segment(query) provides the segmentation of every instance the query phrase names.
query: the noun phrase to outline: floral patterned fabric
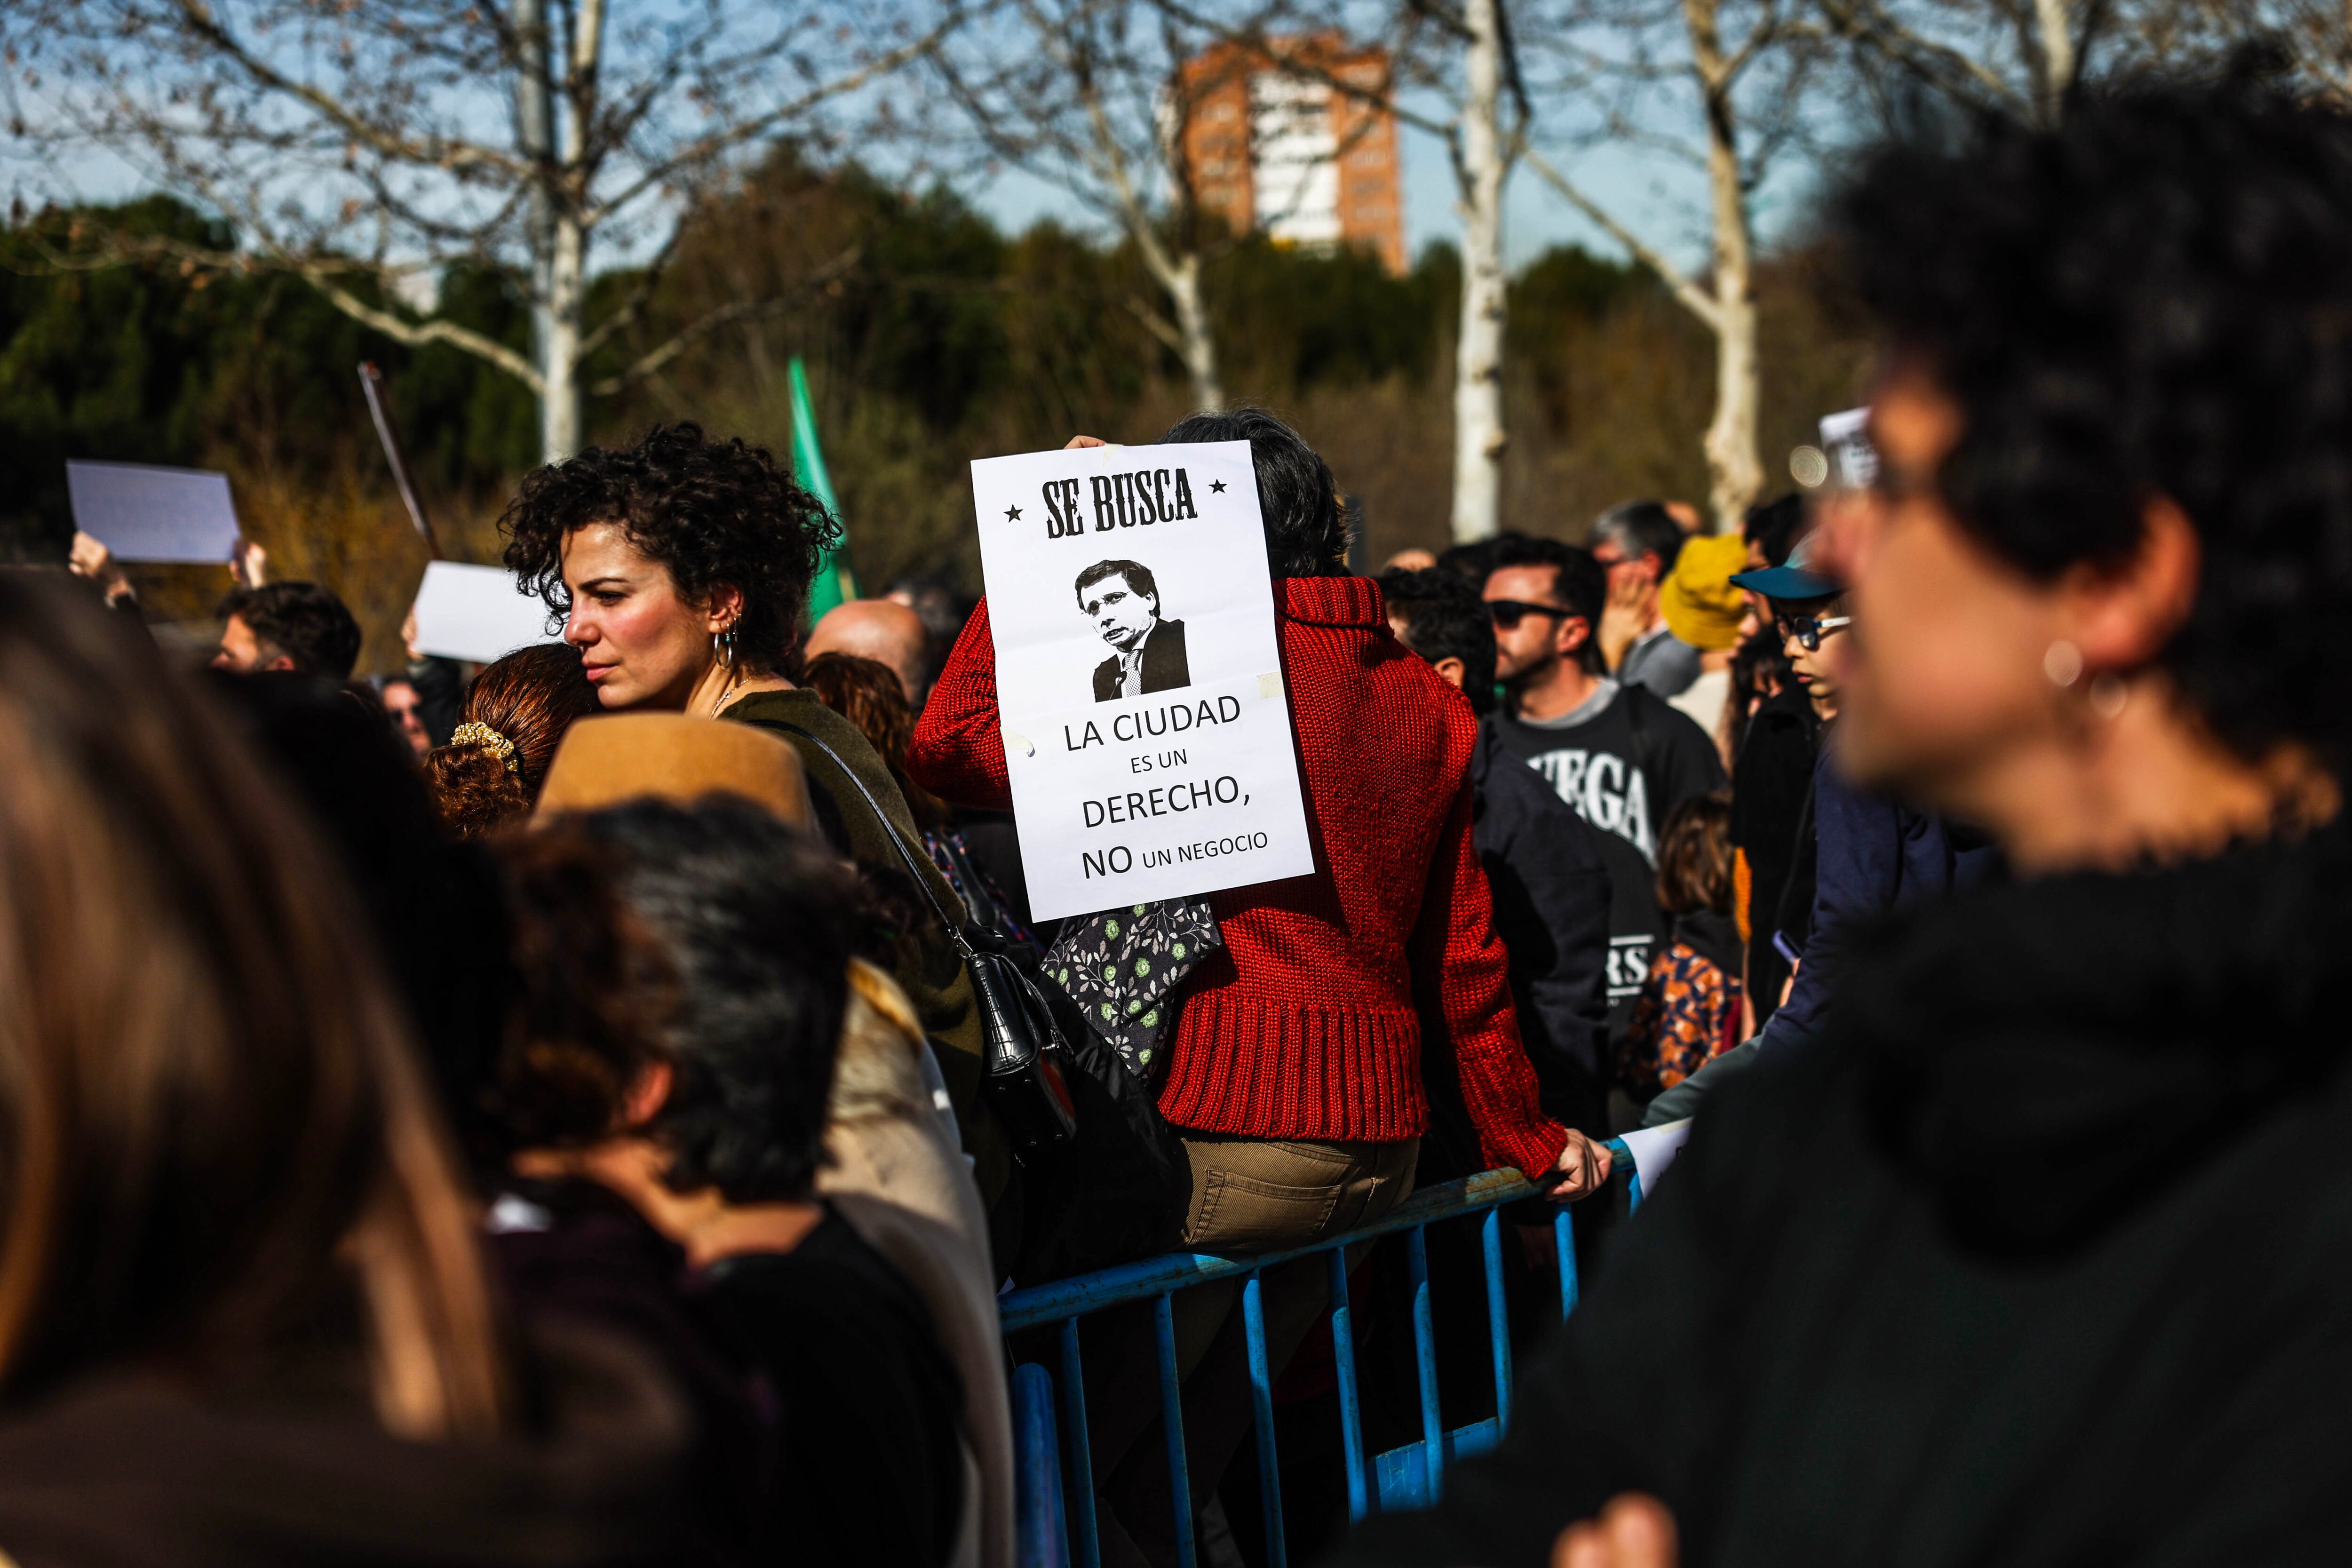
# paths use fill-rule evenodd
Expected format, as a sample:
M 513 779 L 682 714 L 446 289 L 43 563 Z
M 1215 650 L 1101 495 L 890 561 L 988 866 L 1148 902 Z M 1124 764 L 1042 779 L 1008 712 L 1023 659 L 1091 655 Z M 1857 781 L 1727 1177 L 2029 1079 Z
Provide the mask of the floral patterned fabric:
M 1157 1047 L 1174 1013 L 1170 994 L 1206 953 L 1224 945 L 1216 920 L 1205 900 L 1172 900 L 1099 913 L 1069 921 L 1046 957 L 1044 973 L 1080 1005 L 1092 1027 L 1116 1048 L 1121 1060 L 1149 1088 L 1166 1066 Z
M 1676 941 L 1654 961 L 1631 1015 L 1619 1064 L 1619 1082 L 1632 1095 L 1643 1100 L 1675 1086 L 1738 1041 L 1742 1010 L 1741 982 L 1686 942 Z

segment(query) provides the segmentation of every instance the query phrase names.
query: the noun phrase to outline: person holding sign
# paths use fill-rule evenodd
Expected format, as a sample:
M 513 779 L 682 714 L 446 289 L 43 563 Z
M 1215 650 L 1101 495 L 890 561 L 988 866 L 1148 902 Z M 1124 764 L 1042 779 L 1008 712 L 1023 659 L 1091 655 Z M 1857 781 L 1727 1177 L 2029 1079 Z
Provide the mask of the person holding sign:
M 837 522 L 768 452 L 740 440 L 709 441 L 697 425 L 656 426 L 629 448 L 592 448 L 527 476 L 501 521 L 508 566 L 559 614 L 604 711 L 683 712 L 754 724 L 777 733 L 802 754 L 819 827 L 835 848 L 859 864 L 904 874 L 895 840 L 922 848 L 919 831 L 889 770 L 860 731 L 792 679 L 809 585 L 824 553 L 840 539 Z M 907 942 L 893 975 L 913 1001 L 932 1045 L 992 1215 L 1013 1207 L 999 1201 L 1013 1188 L 1010 1148 L 981 1096 L 982 1036 L 967 972 L 946 933 L 932 929 Z M 934 888 L 943 903 L 956 896 L 942 876 Z
M 1542 1113 L 1508 990 L 1507 965 L 1473 839 L 1468 772 L 1477 728 L 1466 702 L 1393 638 L 1376 584 L 1346 573 L 1349 526 L 1329 469 L 1298 435 L 1260 410 L 1192 416 L 1168 431 L 1161 447 L 1104 455 L 1132 469 L 1097 511 L 1086 511 L 1079 477 L 1046 482 L 1048 522 L 1124 528 L 1158 548 L 1222 499 L 1199 480 L 1214 448 L 1183 444 L 1247 441 L 1272 590 L 1279 668 L 1250 680 L 1248 695 L 1286 693 L 1297 759 L 1282 756 L 1280 772 L 1303 779 L 1308 840 L 1304 873 L 1071 921 L 1115 966 L 1196 963 L 1152 1009 L 1172 1008 L 1146 1070 L 1191 1159 L 1194 1183 L 1182 1240 L 1195 1249 L 1251 1253 L 1306 1243 L 1375 1219 L 1409 1193 L 1429 1111 L 1420 1081 L 1423 1018 L 1444 1024 L 1468 1111 L 1488 1162 L 1519 1168 L 1561 1202 L 1590 1193 L 1608 1173 L 1607 1153 Z M 1014 804 L 999 693 L 1000 655 L 1029 628 L 992 626 L 991 604 L 1031 602 L 992 578 L 917 725 L 908 767 L 917 782 L 954 804 L 1001 811 Z M 1092 1405 L 1097 1468 L 1114 1505 L 1104 1526 L 1165 1539 L 1166 1484 L 1151 1426 L 1157 1376 L 1147 1354 L 1088 1356 L 1104 1383 Z M 1177 1297 L 1181 1355 L 1189 1374 L 1186 1423 L 1198 1483 L 1213 1487 L 1249 1418 L 1238 1322 L 1222 1321 L 1235 1297 L 1213 1286 Z M 1302 1274 L 1270 1273 L 1265 1296 L 1266 1348 L 1279 1366 L 1326 1301 L 1319 1261 Z M 1191 672 L 1200 676 L 1212 648 L 1200 632 L 1213 606 L 1188 603 Z M 1028 500 L 995 497 L 993 517 L 1026 530 Z M 1022 822 L 1034 899 L 1048 863 Z M 1161 951 L 1143 951 L 1163 921 L 1188 933 Z M 1188 913 L 1197 903 L 1214 940 L 1194 938 Z M 1038 613 L 1066 631 L 1066 613 L 1037 598 Z M 1147 705 L 1104 719 L 1102 730 L 1157 710 Z M 1150 676 L 1149 636 L 1136 674 Z M 1189 497 L 1172 485 L 1190 468 Z

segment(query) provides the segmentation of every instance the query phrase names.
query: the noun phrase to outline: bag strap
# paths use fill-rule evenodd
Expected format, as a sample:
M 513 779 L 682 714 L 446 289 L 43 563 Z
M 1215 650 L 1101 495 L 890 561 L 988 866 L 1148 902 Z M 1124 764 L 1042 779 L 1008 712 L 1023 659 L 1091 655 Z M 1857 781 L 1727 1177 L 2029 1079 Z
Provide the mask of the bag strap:
M 965 921 L 952 918 L 925 874 L 929 860 L 918 861 L 874 794 L 835 748 L 816 733 L 793 723 L 778 721 L 776 726 L 810 742 L 846 776 L 874 813 L 884 832 L 898 851 L 908 873 L 962 955 L 968 961 L 977 956 L 966 934 Z

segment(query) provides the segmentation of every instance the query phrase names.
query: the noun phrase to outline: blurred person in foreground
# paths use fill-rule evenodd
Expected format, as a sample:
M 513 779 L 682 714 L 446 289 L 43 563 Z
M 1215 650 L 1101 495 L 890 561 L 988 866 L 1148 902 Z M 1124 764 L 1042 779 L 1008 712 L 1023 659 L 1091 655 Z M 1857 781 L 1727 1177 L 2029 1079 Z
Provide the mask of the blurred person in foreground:
M 868 869 L 903 875 L 898 845 L 919 846 L 919 830 L 888 768 L 856 727 L 800 685 L 800 621 L 822 552 L 839 542 L 839 526 L 768 452 L 740 440 L 709 440 L 697 425 L 656 426 L 629 447 L 589 449 L 526 476 L 502 519 L 508 566 L 560 614 L 605 712 L 682 713 L 752 724 L 782 737 L 801 754 L 820 832 L 838 850 Z M 1008 1259 L 1017 1245 L 1018 1187 L 1008 1141 L 981 1097 L 982 1034 L 969 977 L 950 936 L 926 921 L 894 968 L 934 1045 Z M 955 896 L 943 876 L 932 885 L 942 904 Z
M 461 839 L 476 838 L 529 816 L 564 735 L 574 721 L 601 710 L 595 689 L 586 679 L 578 653 L 566 645 L 518 649 L 486 667 L 472 684 L 449 743 L 434 750 L 426 759 L 426 774 L 437 809 L 452 833 Z
M 1832 208 L 1842 289 L 1876 321 L 1885 348 L 1870 410 L 1880 477 L 1832 514 L 1822 565 L 1848 586 L 1853 625 L 1830 646 L 1843 700 L 1833 747 L 1853 778 L 1989 827 L 2013 874 L 1910 913 L 1858 951 L 1823 1040 L 1763 1058 L 1710 1100 L 1681 1156 L 1552 1350 L 1530 1369 L 1501 1447 L 1451 1472 L 1440 1510 L 1364 1531 L 1354 1563 L 1641 1565 L 1729 1563 L 2313 1563 L 2340 1561 L 2352 1517 L 2352 1255 L 2340 1241 L 2352 1200 L 2352 1087 L 2340 999 L 2352 981 L 2352 837 L 2341 817 L 2352 678 L 2352 120 L 2239 68 L 2213 85 L 2111 88 L 2045 131 L 1994 120 L 1873 153 Z
M 1147 1064 L 1163 1116 L 1182 1138 L 1194 1181 L 1182 1241 L 1196 1249 L 1254 1253 L 1312 1242 L 1378 1218 L 1409 1193 L 1428 1112 L 1417 1073 L 1423 1016 L 1447 1030 L 1464 1098 L 1488 1163 L 1517 1167 L 1561 1202 L 1584 1194 L 1607 1176 L 1606 1152 L 1543 1112 L 1508 992 L 1508 969 L 1474 841 L 1469 770 L 1477 726 L 1465 703 L 1392 637 L 1374 584 L 1346 574 L 1349 527 L 1328 468 L 1297 433 L 1259 409 L 1188 417 L 1164 434 L 1167 442 L 1251 441 L 1281 651 L 1318 868 L 1313 875 L 1066 922 L 1058 951 L 1108 952 L 1120 973 L 1159 931 L 1181 930 L 1195 963 L 1180 971 Z M 916 730 L 908 771 L 942 799 L 1003 809 L 1010 801 L 988 604 L 975 610 Z M 1127 1354 L 1088 1357 L 1104 1379 L 1126 1380 L 1097 1405 L 1095 1475 L 1113 1502 L 1101 1521 L 1121 1560 L 1143 1540 L 1172 1540 L 1163 1456 L 1150 1422 L 1159 1400 L 1147 1319 Z M 1176 1298 L 1181 1372 L 1201 1370 L 1185 1398 L 1198 1504 L 1216 1485 L 1250 1420 L 1235 1292 L 1222 1282 Z M 1285 1363 L 1328 1299 L 1319 1261 L 1270 1274 L 1265 1298 L 1267 1353 Z
M 362 633 L 340 598 L 324 587 L 308 582 L 282 582 L 233 589 L 216 605 L 215 616 L 224 623 L 219 646 L 211 661 L 214 668 L 240 674 L 286 671 L 338 681 L 348 679 L 360 654 Z
M 1492 890 L 1496 930 L 1507 951 L 1514 1008 L 1548 1114 L 1591 1135 L 1607 1137 L 1608 1005 L 1605 978 L 1612 898 L 1609 873 L 1595 832 L 1533 772 L 1499 752 L 1490 729 L 1481 725 L 1469 771 L 1474 804 L 1474 841 Z M 1494 707 L 1495 638 L 1491 618 L 1475 585 L 1455 574 L 1434 568 L 1383 571 L 1378 581 L 1391 631 L 1443 679 L 1463 692 L 1474 714 L 1486 715 Z
M 206 695 L 174 674 L 151 644 L 74 594 L 25 574 L 0 574 L 0 1015 L 9 1019 L 0 1078 L 0 1543 L 24 1564 L 413 1563 L 648 1564 L 679 1560 L 671 1518 L 684 1438 L 676 1402 L 648 1364 L 614 1342 L 555 1325 L 520 1339 L 507 1331 L 478 1251 L 474 1213 L 397 1001 L 327 848 L 293 800 Z
M 658 1345 L 702 1413 L 702 1526 L 736 1560 L 919 1565 L 980 1561 L 981 1519 L 964 1441 L 965 1387 L 922 1291 L 820 1188 L 824 1167 L 858 1154 L 827 1135 L 841 1098 L 873 1091 L 866 1044 L 845 1060 L 845 1042 L 880 1030 L 904 1053 L 921 1048 L 901 994 L 856 952 L 864 939 L 855 879 L 827 849 L 745 798 L 709 794 L 692 807 L 650 799 L 552 817 L 502 849 L 511 871 L 527 998 L 524 1023 L 495 1080 L 515 1173 L 493 1214 L 502 1261 L 527 1307 L 589 1313 Z M 907 1215 L 898 1222 L 927 1271 L 945 1267 L 950 1237 Z M 960 1170 L 972 1257 L 984 1244 L 977 1194 Z M 1000 1382 L 991 1331 L 979 1366 Z M 977 1284 L 982 1312 L 992 1306 L 984 1275 Z M 795 769 L 788 748 L 756 736 Z

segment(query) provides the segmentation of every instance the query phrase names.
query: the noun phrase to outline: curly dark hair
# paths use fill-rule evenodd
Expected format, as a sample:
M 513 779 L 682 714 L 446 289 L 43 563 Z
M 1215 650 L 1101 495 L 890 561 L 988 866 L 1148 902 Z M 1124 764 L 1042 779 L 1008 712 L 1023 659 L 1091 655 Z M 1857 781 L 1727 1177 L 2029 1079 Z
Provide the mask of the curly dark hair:
M 1832 207 L 1843 281 L 1897 354 L 1919 363 L 1961 410 L 1965 427 L 1937 476 L 1942 497 L 1979 541 L 2023 573 L 2046 583 L 2075 564 L 2120 562 L 2139 544 L 2147 499 L 2168 497 L 2188 514 L 2204 547 L 2196 603 L 2158 658 L 2217 736 L 2252 759 L 2289 740 L 2308 743 L 2341 775 L 2352 746 L 2352 119 L 2269 83 L 2261 61 L 2243 58 L 2221 79 L 2192 86 L 2147 80 L 2087 98 L 2052 130 L 1984 118 L 1950 135 L 1914 137 L 1872 155 Z
M 528 475 L 499 521 L 506 565 L 557 615 L 569 613 L 569 598 L 562 579 L 562 542 L 572 531 L 597 522 L 618 522 L 631 543 L 662 564 L 688 602 L 704 603 L 715 588 L 730 584 L 743 595 L 743 613 L 735 629 L 739 654 L 755 672 L 789 672 L 810 585 L 825 552 L 839 547 L 843 535 L 837 521 L 765 449 L 736 438 L 714 442 L 694 423 L 654 426 L 635 445 L 615 449 L 592 448 Z
M 467 693 L 463 721 L 483 725 L 513 745 L 512 766 L 486 744 L 473 742 L 438 747 L 426 758 L 425 774 L 445 823 L 461 839 L 474 838 L 529 815 L 562 736 L 573 721 L 601 710 L 595 688 L 586 678 L 578 651 L 567 644 L 524 647 L 484 668 Z
M 1327 464 L 1296 431 L 1265 409 L 1244 406 L 1221 412 L 1198 414 L 1179 422 L 1160 437 L 1160 444 L 1249 440 L 1251 444 L 1270 568 L 1274 576 L 1327 576 L 1349 574 L 1345 561 L 1356 528 Z

